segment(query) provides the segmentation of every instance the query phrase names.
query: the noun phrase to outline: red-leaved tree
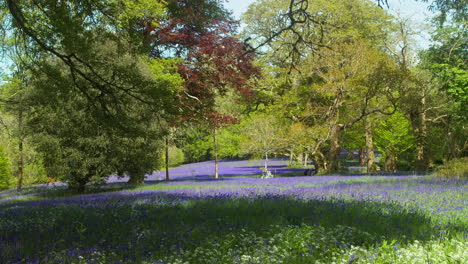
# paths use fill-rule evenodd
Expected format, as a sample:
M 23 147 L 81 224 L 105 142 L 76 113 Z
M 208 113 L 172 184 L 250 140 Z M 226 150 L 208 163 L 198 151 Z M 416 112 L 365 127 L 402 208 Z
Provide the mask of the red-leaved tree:
M 230 13 L 223 7 L 221 2 L 216 0 L 168 0 L 167 5 L 167 19 L 156 23 L 147 21 L 144 25 L 144 41 L 152 57 L 179 57 L 184 60 L 177 68 L 184 81 L 184 89 L 178 94 L 180 111 L 172 123 L 177 126 L 182 123 L 193 122 L 205 124 L 207 128 L 211 128 L 214 141 L 215 178 L 218 178 L 218 168 L 216 130 L 224 125 L 236 122 L 235 117 L 223 115 L 215 110 L 215 96 L 223 96 L 228 90 L 233 89 L 245 100 L 249 100 L 254 94 L 249 83 L 252 78 L 260 75 L 260 69 L 253 65 L 254 53 L 246 51 L 246 46 L 238 38 L 234 37 L 239 22 L 232 19 Z

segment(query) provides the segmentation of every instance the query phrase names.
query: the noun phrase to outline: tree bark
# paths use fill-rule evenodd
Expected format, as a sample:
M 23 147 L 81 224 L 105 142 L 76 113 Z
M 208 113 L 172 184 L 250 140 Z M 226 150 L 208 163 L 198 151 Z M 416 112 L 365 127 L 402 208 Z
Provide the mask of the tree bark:
M 19 111 L 18 122 L 19 135 L 18 152 L 18 173 L 17 192 L 21 191 L 23 183 L 23 173 L 24 175 L 23 167 L 24 169 L 23 141 L 24 141 L 22 129 L 23 123 L 23 114 L 22 110 Z
M 298 153 L 298 155 L 296 155 L 297 161 L 296 165 L 297 164 L 299 165 L 303 163 L 303 153 Z
M 418 125 L 419 125 L 417 130 L 418 134 L 416 134 L 417 136 L 417 146 L 416 150 L 417 152 L 417 156 L 416 167 L 418 171 L 423 171 L 427 170 L 428 167 L 426 155 L 427 125 L 427 118 L 425 109 L 426 105 L 426 101 L 424 93 L 421 99 L 421 105 L 422 111 L 420 111 L 419 116 Z
M 214 156 L 215 164 L 215 179 L 218 179 L 219 177 L 218 171 L 219 171 L 218 153 L 217 136 L 217 132 L 216 128 L 214 128 L 213 137 L 214 146 L 213 147 Z
M 293 164 L 294 153 L 293 150 L 290 150 L 290 154 L 289 165 L 287 166 L 291 167 Z
M 317 171 L 327 171 L 328 169 L 327 161 L 326 160 L 324 156 L 321 152 L 317 152 L 314 156 L 315 164 Z
M 165 169 L 166 175 L 165 180 L 168 181 L 170 180 L 169 173 L 169 135 L 167 135 L 165 139 Z
M 328 161 L 329 165 L 328 170 L 330 172 L 335 172 L 339 170 L 339 160 L 340 148 L 341 148 L 339 140 L 339 133 L 342 127 L 342 125 L 338 124 L 336 124 L 332 126 L 330 136 L 330 150 L 328 154 Z
M 85 190 L 86 185 L 86 181 L 78 181 L 78 185 L 76 187 L 76 191 L 80 193 L 83 193 Z
M 367 157 L 366 161 L 367 165 L 367 172 L 370 173 L 375 173 L 376 171 L 375 158 L 373 140 L 373 130 L 371 122 L 367 117 L 364 121 L 365 125 L 365 129 L 366 147 Z
M 139 185 L 144 184 L 145 175 L 144 173 L 140 173 L 136 172 L 138 173 L 130 173 L 129 178 L 128 184 Z
M 360 166 L 365 166 L 366 164 L 366 155 L 365 150 L 361 148 L 360 150 L 359 148 L 359 162 Z
M 304 159 L 304 167 L 307 167 L 308 165 L 308 154 L 306 151 Z
M 385 171 L 394 172 L 396 171 L 396 158 L 392 153 L 388 153 L 385 159 Z

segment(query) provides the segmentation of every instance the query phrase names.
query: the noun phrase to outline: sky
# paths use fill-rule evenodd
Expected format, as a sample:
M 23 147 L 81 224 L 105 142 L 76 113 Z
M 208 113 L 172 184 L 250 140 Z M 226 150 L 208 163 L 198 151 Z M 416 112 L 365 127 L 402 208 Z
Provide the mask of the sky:
M 401 17 L 411 19 L 417 27 L 415 28 L 424 28 L 425 20 L 431 16 L 431 12 L 427 10 L 428 3 L 424 3 L 420 1 L 410 0 L 389 0 L 389 8 L 390 12 L 394 15 L 400 14 Z M 246 11 L 248 7 L 251 3 L 255 2 L 255 0 L 226 0 L 225 7 L 233 12 L 234 16 L 238 19 L 240 19 L 242 13 Z M 424 49 L 429 47 L 430 43 L 429 38 L 429 34 L 421 29 L 421 37 L 417 37 L 417 41 L 419 48 Z

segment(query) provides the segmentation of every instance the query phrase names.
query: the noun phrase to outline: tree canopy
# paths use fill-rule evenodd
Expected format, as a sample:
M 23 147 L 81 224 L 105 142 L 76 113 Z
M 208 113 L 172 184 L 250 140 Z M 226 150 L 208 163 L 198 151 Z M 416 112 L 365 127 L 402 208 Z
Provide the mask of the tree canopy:
M 41 181 L 48 178 L 66 181 L 70 187 L 82 191 L 89 182 L 104 182 L 110 175 L 129 176 L 129 183 L 143 184 L 145 175 L 159 169 L 164 162 L 168 168 L 170 156 L 188 161 L 228 158 L 287 156 L 304 166 L 312 158 L 322 172 L 333 173 L 343 169 L 343 153 L 359 153 L 360 164 L 365 164 L 369 173 L 380 168 L 391 171 L 402 169 L 428 170 L 448 160 L 466 156 L 468 149 L 466 125 L 467 86 L 468 82 L 467 68 L 466 1 L 430 1 L 430 8 L 434 13 L 431 47 L 416 53 L 411 39 L 417 32 L 407 20 L 390 15 L 386 8 L 390 3 L 385 0 L 310 1 L 306 0 L 256 0 L 242 17 L 243 28 L 219 0 L 166 0 L 31 1 L 2 0 L 0 6 L 3 56 L 13 63 L 13 68 L 1 86 L 0 111 L 3 128 L 0 141 L 10 165 L 8 177 L 21 187 L 33 168 L 39 168 Z M 438 138 L 441 144 L 434 144 L 430 138 Z M 382 153 L 382 160 L 375 156 L 376 152 Z

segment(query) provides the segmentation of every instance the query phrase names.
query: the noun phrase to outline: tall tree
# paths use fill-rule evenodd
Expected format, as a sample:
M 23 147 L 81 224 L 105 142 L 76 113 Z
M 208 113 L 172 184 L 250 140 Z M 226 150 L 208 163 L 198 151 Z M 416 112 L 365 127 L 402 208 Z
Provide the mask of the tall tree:
M 215 178 L 218 178 L 217 145 L 217 132 L 221 126 L 233 122 L 233 116 L 225 115 L 217 111 L 216 98 L 224 95 L 230 90 L 234 90 L 244 98 L 252 97 L 251 87 L 249 80 L 260 73 L 258 68 L 253 65 L 254 54 L 246 52 L 244 44 L 238 39 L 233 36 L 238 24 L 230 18 L 230 14 L 224 9 L 218 1 L 206 0 L 199 0 L 179 1 L 168 1 L 168 19 L 160 21 L 161 27 L 154 30 L 151 43 L 151 55 L 156 57 L 179 56 L 185 59 L 179 65 L 179 73 L 184 80 L 184 89 L 179 96 L 180 113 L 179 122 L 193 122 L 202 123 L 210 128 L 213 139 L 215 166 Z
M 242 125 L 244 129 L 243 137 L 241 145 L 244 153 L 258 155 L 264 158 L 265 171 L 268 172 L 268 159 L 276 152 L 280 151 L 282 148 L 282 126 L 276 117 L 266 114 L 257 114 L 244 121 Z
M 29 125 L 36 134 L 38 143 L 45 156 L 45 164 L 50 174 L 54 174 L 58 178 L 69 182 L 70 186 L 82 192 L 89 181 L 102 180 L 115 173 L 130 176 L 130 183 L 138 184 L 143 183 L 145 173 L 151 172 L 156 168 L 163 143 L 159 140 L 165 132 L 158 123 L 158 118 L 164 118 L 163 114 L 154 110 L 159 106 L 144 104 L 131 97 L 120 98 L 122 103 L 125 98 L 126 119 L 117 120 L 117 126 L 109 123 L 113 120 L 103 120 L 102 113 L 91 104 L 85 96 L 73 89 L 77 81 L 86 88 L 86 81 L 75 80 L 69 71 L 64 69 L 59 61 L 55 64 L 45 60 L 44 65 L 39 66 L 40 71 L 35 72 L 36 77 L 31 88 L 28 92 L 28 97 L 35 110 Z M 174 99 L 173 95 L 180 83 L 179 79 L 171 77 L 171 71 L 175 71 L 175 66 L 168 67 L 167 62 L 134 58 L 123 56 L 121 52 L 106 50 L 106 53 L 98 53 L 101 59 L 109 62 L 112 67 L 119 66 L 120 71 L 113 72 L 123 80 L 127 80 L 140 89 L 152 90 L 155 96 L 159 97 L 160 101 L 159 108 Z
M 439 128 L 443 126 L 446 134 L 448 135 L 447 140 L 448 154 L 447 158 L 451 159 L 465 155 L 468 149 L 467 137 L 467 133 L 463 126 L 466 122 L 468 112 L 466 106 L 468 103 L 468 71 L 467 67 L 468 59 L 468 39 L 466 19 L 462 22 L 459 18 L 448 21 L 441 25 L 438 21 L 434 21 L 438 26 L 435 30 L 432 35 L 434 42 L 428 50 L 421 53 L 421 62 L 419 66 L 432 72 L 433 77 L 440 85 L 440 93 L 448 98 L 447 105 L 440 109 L 441 114 L 446 114 L 445 118 L 439 120 L 443 122 L 438 124 Z
M 6 1 L 10 15 L 11 27 L 24 41 L 26 54 L 32 59 L 32 63 L 25 65 L 35 72 L 33 89 L 29 94 L 30 98 L 37 98 L 35 107 L 43 111 L 55 107 L 65 113 L 70 113 L 69 123 L 57 123 L 59 116 L 53 115 L 35 116 L 33 126 L 36 132 L 55 137 L 57 145 L 56 150 L 72 149 L 76 155 L 96 155 L 102 157 L 108 155 L 108 146 L 100 148 L 97 141 L 93 151 L 93 140 L 101 140 L 103 144 L 114 138 L 122 139 L 122 144 L 128 146 L 148 146 L 149 153 L 154 153 L 154 144 L 148 143 L 150 133 L 163 130 L 162 124 L 164 119 L 171 119 L 172 114 L 177 111 L 175 100 L 181 82 L 175 71 L 174 61 L 165 59 L 147 60 L 147 48 L 144 44 L 146 21 L 152 21 L 151 26 L 158 26 L 154 21 L 161 20 L 164 15 L 164 3 L 156 1 L 106 1 L 40 1 Z M 142 183 L 142 175 L 156 164 L 156 160 L 151 161 L 141 158 L 131 164 L 127 161 L 122 160 L 121 164 L 127 163 L 129 168 L 117 170 L 129 173 L 131 183 Z M 77 187 L 81 190 L 91 174 L 105 175 L 90 162 L 80 167 L 67 166 L 79 180 Z M 96 130 L 84 136 L 93 139 L 85 144 L 79 137 L 70 137 L 76 134 L 72 129 L 65 127 L 75 124 L 78 128 L 86 126 L 80 122 L 87 124 L 87 129 L 95 125 Z M 143 157 L 139 149 L 130 147 L 126 152 L 126 157 Z M 59 127 L 56 132 L 48 127 L 52 123 Z M 51 100 L 40 100 L 43 95 L 49 95 Z M 51 101 L 59 105 L 52 106 Z M 52 85 L 43 86 L 47 82 Z M 63 98 L 65 94 L 71 98 Z M 87 114 L 79 113 L 84 110 Z M 154 155 L 147 154 L 154 159 Z
M 390 78 L 384 76 L 386 70 L 393 71 L 391 63 L 382 52 L 378 51 L 388 34 L 390 23 L 387 15 L 371 2 L 365 1 L 328 2 L 324 1 L 300 1 L 307 4 L 303 10 L 304 19 L 311 23 L 301 28 L 298 23 L 283 31 L 279 30 L 292 19 L 288 16 L 292 1 L 275 2 L 266 0 L 257 2 L 245 15 L 247 23 L 246 34 L 257 36 L 266 41 L 273 38 L 277 41 L 269 41 L 265 50 L 270 58 L 269 63 L 285 69 L 290 73 L 293 69 L 297 72 L 289 84 L 293 90 L 302 91 L 294 87 L 307 87 L 308 91 L 295 98 L 297 102 L 291 102 L 291 107 L 297 107 L 299 101 L 304 103 L 299 109 L 304 109 L 300 116 L 311 125 L 328 122 L 328 133 L 321 142 L 329 142 L 328 162 L 324 164 L 330 171 L 338 170 L 338 158 L 340 150 L 340 136 L 345 129 L 349 128 L 367 116 L 379 112 L 385 113 L 389 105 L 395 104 L 392 91 L 395 87 L 389 84 Z M 378 107 L 373 102 L 379 97 L 390 97 Z M 313 112 L 320 108 L 322 117 L 317 119 Z M 257 12 L 257 7 L 262 10 L 271 9 L 266 13 Z M 273 36 L 271 32 L 282 32 Z M 312 106 L 317 109 L 311 111 Z

